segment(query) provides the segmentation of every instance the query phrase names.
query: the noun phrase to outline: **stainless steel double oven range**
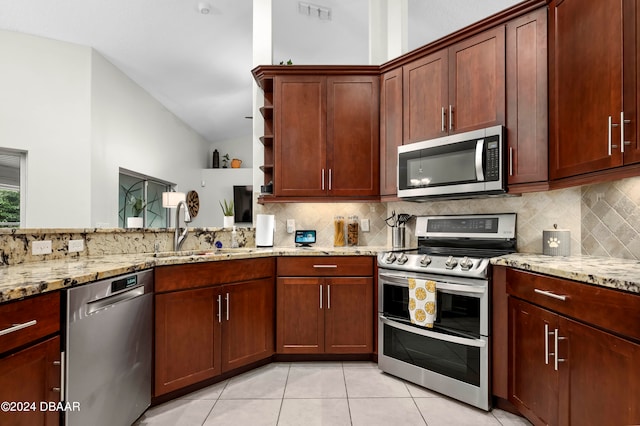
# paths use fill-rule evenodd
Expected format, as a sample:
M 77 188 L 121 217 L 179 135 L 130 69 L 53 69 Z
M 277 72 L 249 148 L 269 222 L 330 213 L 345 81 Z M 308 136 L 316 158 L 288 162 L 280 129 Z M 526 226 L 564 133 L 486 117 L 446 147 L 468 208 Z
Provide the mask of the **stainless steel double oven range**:
M 487 214 L 458 216 L 417 216 L 415 233 L 418 241 L 418 249 L 381 253 L 378 257 L 379 307 L 379 325 L 378 366 L 383 371 L 485 410 L 490 408 L 489 370 L 490 358 L 490 258 L 516 251 L 516 214 Z M 408 278 L 431 280 L 436 283 L 436 315 L 432 329 L 414 325 L 410 322 Z

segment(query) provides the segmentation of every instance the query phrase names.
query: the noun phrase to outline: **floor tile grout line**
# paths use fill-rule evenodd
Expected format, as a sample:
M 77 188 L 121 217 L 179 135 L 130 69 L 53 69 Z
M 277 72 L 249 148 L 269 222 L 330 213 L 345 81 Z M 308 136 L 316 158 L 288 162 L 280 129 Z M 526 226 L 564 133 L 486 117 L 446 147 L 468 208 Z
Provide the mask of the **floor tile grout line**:
M 284 387 L 283 388 L 282 397 L 280 401 L 280 405 L 275 425 L 277 426 L 279 424 L 280 418 L 282 412 L 282 408 L 284 403 L 287 385 L 288 385 L 289 376 L 291 371 L 291 363 L 289 363 L 288 366 L 287 375 L 285 381 Z
M 342 371 L 343 377 L 343 381 L 345 389 L 345 398 L 347 403 L 347 407 L 349 415 L 349 419 L 350 425 L 353 425 L 353 421 L 352 416 L 350 402 L 348 388 L 346 381 L 345 367 L 344 362 L 341 362 Z
M 227 387 L 230 381 L 230 379 L 226 379 L 228 380 L 225 380 L 224 385 L 222 389 L 215 400 L 211 408 L 205 417 L 203 422 L 201 426 L 204 426 L 209 418 L 213 412 L 213 411 L 220 399 L 224 391 Z

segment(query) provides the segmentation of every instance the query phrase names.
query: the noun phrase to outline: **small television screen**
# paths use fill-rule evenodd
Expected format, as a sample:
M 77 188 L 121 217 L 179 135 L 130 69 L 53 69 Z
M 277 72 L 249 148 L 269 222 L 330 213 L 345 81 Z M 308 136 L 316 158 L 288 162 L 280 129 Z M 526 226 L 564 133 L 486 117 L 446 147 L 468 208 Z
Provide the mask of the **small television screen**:
M 234 220 L 236 224 L 241 223 L 245 223 L 252 224 L 252 209 L 253 185 L 243 185 L 241 186 L 233 186 L 234 198 Z

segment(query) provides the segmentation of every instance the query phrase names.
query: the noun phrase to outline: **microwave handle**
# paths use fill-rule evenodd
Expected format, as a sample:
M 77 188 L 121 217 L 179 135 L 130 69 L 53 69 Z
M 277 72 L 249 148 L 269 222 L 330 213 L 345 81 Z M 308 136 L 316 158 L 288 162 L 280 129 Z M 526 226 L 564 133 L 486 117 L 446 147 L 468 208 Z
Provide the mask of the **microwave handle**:
M 453 291 L 457 291 L 462 293 L 477 294 L 482 294 L 486 292 L 484 288 L 465 285 L 448 283 L 436 282 L 436 289 Z M 399 275 L 384 273 L 380 273 L 379 278 L 383 283 L 386 282 L 390 284 L 394 284 L 405 287 L 408 287 L 408 277 Z
M 486 341 L 479 339 L 472 339 L 459 337 L 436 332 L 407 325 L 391 320 L 383 315 L 379 315 L 380 321 L 384 324 L 413 334 L 417 334 L 425 337 L 429 337 L 435 339 L 463 345 L 477 347 L 481 348 L 486 346 Z
M 475 163 L 477 179 L 479 182 L 483 182 L 485 179 L 483 169 L 484 169 L 483 165 L 484 149 L 484 139 L 480 139 L 476 141 Z

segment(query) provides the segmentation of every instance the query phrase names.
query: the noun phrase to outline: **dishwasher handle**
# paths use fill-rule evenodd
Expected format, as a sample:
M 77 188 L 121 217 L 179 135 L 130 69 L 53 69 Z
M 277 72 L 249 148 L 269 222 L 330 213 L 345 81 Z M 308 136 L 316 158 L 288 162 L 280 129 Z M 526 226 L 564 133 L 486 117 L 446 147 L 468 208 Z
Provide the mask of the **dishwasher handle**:
M 102 298 L 97 300 L 91 301 L 86 303 L 87 309 L 87 314 L 92 314 L 98 311 L 106 308 L 112 305 L 130 300 L 136 298 L 145 294 L 145 289 L 144 285 L 140 285 L 129 290 Z

